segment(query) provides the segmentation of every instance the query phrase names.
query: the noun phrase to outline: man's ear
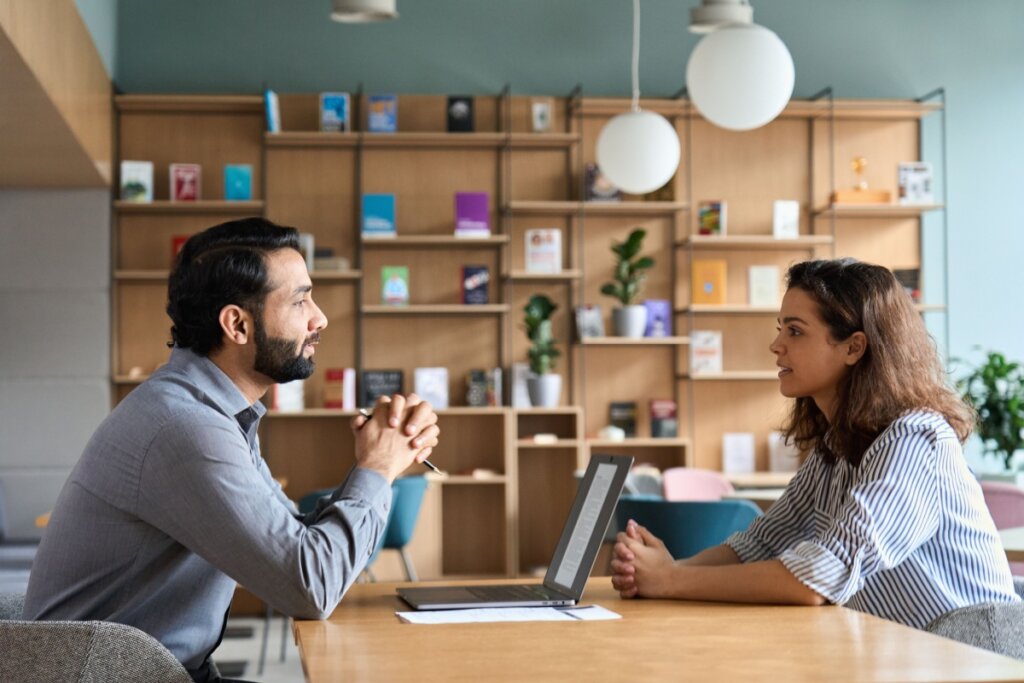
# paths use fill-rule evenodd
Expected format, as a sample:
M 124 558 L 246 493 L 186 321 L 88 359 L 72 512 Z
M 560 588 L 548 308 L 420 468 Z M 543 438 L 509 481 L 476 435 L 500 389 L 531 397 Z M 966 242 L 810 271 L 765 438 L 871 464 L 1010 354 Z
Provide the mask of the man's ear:
M 220 312 L 218 319 L 226 343 L 231 343 L 241 346 L 247 344 L 254 332 L 252 315 L 238 305 L 231 304 L 224 307 Z
M 847 354 L 844 360 L 847 366 L 854 366 L 864 355 L 868 347 L 868 341 L 866 336 L 863 332 L 859 331 L 853 334 L 844 342 L 847 348 Z

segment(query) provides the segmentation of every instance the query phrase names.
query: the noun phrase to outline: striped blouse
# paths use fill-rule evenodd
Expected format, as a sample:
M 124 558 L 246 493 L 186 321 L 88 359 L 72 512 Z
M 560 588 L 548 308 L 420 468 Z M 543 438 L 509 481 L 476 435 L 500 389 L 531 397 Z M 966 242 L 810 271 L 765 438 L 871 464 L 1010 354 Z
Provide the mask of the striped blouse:
M 831 602 L 919 628 L 952 609 L 985 602 L 1017 602 L 1008 563 L 979 485 L 966 464 L 956 434 L 940 415 L 919 410 L 899 417 L 871 445 L 857 468 L 842 460 L 830 466 L 816 451 L 805 461 L 778 502 L 746 531 L 732 535 L 726 542 L 744 562 L 777 559 L 799 580 Z

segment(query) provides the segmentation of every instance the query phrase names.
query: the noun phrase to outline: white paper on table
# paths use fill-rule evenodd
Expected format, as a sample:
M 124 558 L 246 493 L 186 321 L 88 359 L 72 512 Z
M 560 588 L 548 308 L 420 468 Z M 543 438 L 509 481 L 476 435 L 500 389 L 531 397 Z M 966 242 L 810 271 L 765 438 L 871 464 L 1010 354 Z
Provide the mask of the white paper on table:
M 445 624 L 495 622 L 546 621 L 595 621 L 621 619 L 620 615 L 596 604 L 587 606 L 563 607 L 484 608 L 395 612 L 403 622 L 415 624 Z

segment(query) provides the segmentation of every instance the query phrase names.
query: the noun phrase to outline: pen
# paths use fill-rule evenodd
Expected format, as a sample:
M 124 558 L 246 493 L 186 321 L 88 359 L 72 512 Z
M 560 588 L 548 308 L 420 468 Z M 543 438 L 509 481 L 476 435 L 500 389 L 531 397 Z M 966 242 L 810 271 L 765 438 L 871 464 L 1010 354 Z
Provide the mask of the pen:
M 425 459 L 423 462 L 424 465 L 434 472 L 439 474 L 443 474 L 439 468 L 429 461 L 429 459 Z M 361 407 L 358 411 L 360 415 L 365 416 L 368 420 L 372 418 L 373 412 Z

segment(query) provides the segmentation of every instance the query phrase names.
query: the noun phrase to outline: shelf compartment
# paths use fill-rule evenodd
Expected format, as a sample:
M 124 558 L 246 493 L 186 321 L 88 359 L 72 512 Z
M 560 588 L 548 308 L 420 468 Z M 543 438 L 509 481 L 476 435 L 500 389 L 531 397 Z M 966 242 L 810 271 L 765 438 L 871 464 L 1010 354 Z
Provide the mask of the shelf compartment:
M 696 381 L 759 381 L 778 380 L 778 375 L 777 371 L 767 370 L 762 371 L 725 371 L 721 373 L 695 374 L 682 374 L 678 375 L 678 379 Z
M 465 238 L 448 235 L 413 235 L 409 236 L 398 236 L 391 238 L 362 238 L 362 244 L 364 248 L 378 248 L 382 249 L 419 247 L 434 248 L 461 248 L 498 247 L 508 244 L 510 240 L 509 235 L 493 235 L 489 237 Z
M 114 209 L 120 213 L 152 214 L 169 213 L 197 213 L 251 215 L 263 213 L 265 203 L 261 201 L 238 201 L 216 200 L 182 201 L 156 200 L 151 202 L 134 202 L 118 200 L 114 202 Z
M 362 312 L 367 315 L 398 316 L 423 315 L 495 315 L 507 313 L 510 309 L 509 304 L 483 304 L 477 305 L 447 304 L 395 306 L 387 305 L 362 305 Z
M 676 243 L 679 248 L 691 247 L 695 249 L 732 250 L 776 250 L 780 251 L 812 249 L 819 246 L 831 246 L 834 242 L 834 238 L 829 235 L 803 235 L 794 239 L 778 239 L 768 235 L 734 235 L 730 236 L 692 235 Z
M 617 337 L 592 337 L 582 339 L 579 343 L 584 346 L 681 346 L 690 344 L 690 338 L 685 336 L 673 336 L 669 337 L 647 337 L 639 338 Z
M 686 314 L 690 313 L 697 314 L 722 315 L 753 315 L 778 314 L 779 310 L 778 306 L 752 306 L 745 304 L 727 304 L 719 305 L 695 304 L 688 306 L 676 309 L 676 314 Z
M 928 212 L 944 209 L 943 204 L 912 205 L 880 204 L 833 204 L 828 206 L 817 209 L 813 212 L 813 217 L 860 218 L 910 218 L 919 217 Z
M 567 282 L 581 279 L 582 275 L 582 271 L 575 269 L 561 271 L 557 273 L 537 273 L 520 270 L 515 270 L 509 273 L 505 278 L 513 282 Z

